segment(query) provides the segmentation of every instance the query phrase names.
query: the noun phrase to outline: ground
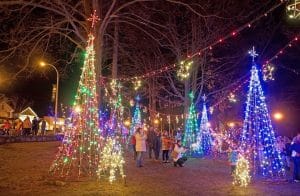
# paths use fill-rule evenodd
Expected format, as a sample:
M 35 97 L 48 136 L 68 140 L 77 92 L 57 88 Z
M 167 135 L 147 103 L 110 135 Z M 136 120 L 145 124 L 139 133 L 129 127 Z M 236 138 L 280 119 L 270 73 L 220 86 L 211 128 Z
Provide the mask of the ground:
M 160 162 L 156 162 L 150 159 L 145 159 L 144 167 L 140 168 L 136 168 L 134 163 L 130 154 L 126 154 L 126 182 L 120 180 L 110 185 L 105 179 L 100 181 L 68 182 L 63 185 L 58 183 L 56 185 L 48 179 L 47 174 L 50 165 L 55 156 L 59 142 L 46 142 L 44 143 L 19 143 L 0 145 L 0 175 L 0 195 L 98 195 L 153 195 L 157 196 L 162 195 L 187 195 L 191 196 L 196 195 L 293 195 L 300 195 L 300 184 L 285 182 L 275 183 L 254 179 L 250 185 L 246 188 L 236 187 L 232 185 L 232 178 L 229 173 L 230 169 L 226 161 L 203 159 L 190 159 L 183 168 L 175 167 L 171 164 L 164 164 Z

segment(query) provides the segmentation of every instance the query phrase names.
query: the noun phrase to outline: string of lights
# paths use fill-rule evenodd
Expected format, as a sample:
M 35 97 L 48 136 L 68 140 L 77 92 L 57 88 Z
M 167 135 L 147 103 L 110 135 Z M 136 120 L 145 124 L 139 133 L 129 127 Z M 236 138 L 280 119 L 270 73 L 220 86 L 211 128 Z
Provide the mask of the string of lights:
M 200 55 L 207 50 L 211 50 L 217 45 L 223 43 L 227 40 L 235 37 L 241 32 L 246 29 L 248 29 L 252 27 L 254 23 L 255 23 L 261 19 L 268 16 L 269 14 L 282 5 L 287 1 L 285 0 L 280 0 L 280 2 L 272 7 L 268 10 L 254 19 L 247 23 L 232 31 L 224 36 L 221 37 L 207 46 L 198 50 L 192 54 L 188 54 L 178 65 L 176 64 L 166 65 L 156 70 L 151 71 L 138 76 L 125 77 L 121 77 L 116 80 L 125 81 L 129 81 L 143 79 L 155 76 L 163 73 L 169 71 L 173 70 L 182 64 L 185 64 L 185 62 L 190 61 L 195 57 Z M 107 79 L 112 80 L 112 78 L 111 77 L 101 76 L 103 79 Z M 187 73 L 184 73 L 183 76 L 184 77 L 188 75 Z
M 298 43 L 299 37 L 300 35 L 298 34 L 283 47 L 273 56 L 267 60 L 266 60 L 262 66 L 263 75 L 263 79 L 266 81 L 267 80 L 274 80 L 273 74 L 274 70 L 274 67 L 272 63 L 271 65 L 271 62 L 277 59 L 281 56 L 284 55 L 286 50 L 294 46 L 295 46 L 296 43 Z M 298 72 L 294 69 L 289 68 L 282 65 L 277 65 L 292 72 L 298 75 L 299 75 L 299 72 Z
M 228 96 L 223 96 L 222 99 L 221 99 L 211 106 L 209 110 L 210 110 L 210 113 L 212 113 L 210 109 L 218 106 L 225 101 L 228 100 L 230 101 L 230 95 L 234 94 L 239 90 L 246 84 L 249 82 L 249 78 L 244 79 L 246 80 L 241 80 L 243 81 L 228 93 Z M 154 113 L 155 113 L 158 118 L 162 116 L 172 116 L 176 118 L 181 118 L 183 119 L 185 115 L 183 114 L 178 115 L 174 114 L 159 112 L 150 108 L 149 108 L 145 106 L 139 106 L 145 108 L 148 110 Z M 180 105 L 182 105 L 182 103 L 180 102 L 177 103 Z M 197 113 L 198 116 L 201 113 Z M 129 101 L 128 97 L 127 98 Z

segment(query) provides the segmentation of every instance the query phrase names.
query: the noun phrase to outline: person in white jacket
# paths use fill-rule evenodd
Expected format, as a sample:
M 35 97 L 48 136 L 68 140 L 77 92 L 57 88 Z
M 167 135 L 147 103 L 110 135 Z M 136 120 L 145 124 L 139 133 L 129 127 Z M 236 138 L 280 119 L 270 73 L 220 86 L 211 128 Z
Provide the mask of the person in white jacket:
M 185 148 L 180 145 L 182 145 L 181 140 L 178 140 L 176 144 L 175 145 L 173 152 L 173 157 L 174 165 L 176 168 L 178 164 L 181 167 L 183 167 L 184 162 L 188 160 L 187 159 L 186 157 L 183 157 L 183 153 L 185 153 L 187 149 L 185 149 Z
M 147 137 L 143 130 L 141 129 L 143 128 L 138 128 L 135 135 L 136 143 L 136 150 L 137 154 L 136 163 L 137 167 L 143 167 L 142 162 L 143 157 L 143 153 L 146 152 L 146 141 Z

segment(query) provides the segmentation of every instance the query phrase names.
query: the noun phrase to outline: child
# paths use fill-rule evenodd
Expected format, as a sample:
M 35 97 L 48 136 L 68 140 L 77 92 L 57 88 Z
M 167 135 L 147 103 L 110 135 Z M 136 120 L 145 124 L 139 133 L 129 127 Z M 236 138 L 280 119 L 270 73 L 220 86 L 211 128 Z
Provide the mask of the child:
M 186 150 L 182 145 L 181 140 L 178 140 L 171 155 L 173 159 L 174 165 L 174 167 L 177 167 L 178 164 L 181 168 L 182 167 L 184 166 L 184 162 L 187 161 L 187 158 L 183 156 L 183 153 L 187 152 L 186 151 Z
M 162 147 L 163 155 L 162 153 L 163 159 L 163 163 L 169 163 L 169 155 L 170 143 L 170 139 L 168 137 L 168 133 L 169 132 L 165 131 L 161 138 L 162 142 Z
M 236 144 L 235 146 L 234 144 L 230 152 L 229 153 L 229 160 L 231 167 L 231 174 L 234 174 L 235 171 L 238 158 L 238 152 L 236 148 Z

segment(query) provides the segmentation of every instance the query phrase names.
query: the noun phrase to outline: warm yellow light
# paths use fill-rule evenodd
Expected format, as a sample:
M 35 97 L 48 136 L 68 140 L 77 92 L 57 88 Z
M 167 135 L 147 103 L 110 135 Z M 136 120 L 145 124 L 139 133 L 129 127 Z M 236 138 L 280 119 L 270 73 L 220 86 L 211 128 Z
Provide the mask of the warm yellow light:
M 155 119 L 154 122 L 154 124 L 159 124 L 159 120 L 157 119 Z
M 242 155 L 239 155 L 237 163 L 236 168 L 233 174 L 233 184 L 236 185 L 243 187 L 247 187 L 251 180 L 250 171 L 249 163 L 247 159 Z
M 42 61 L 38 64 L 42 67 L 46 66 L 46 63 Z
M 130 124 L 131 124 L 129 120 L 125 120 L 127 121 L 124 121 L 124 125 L 126 126 L 130 126 Z
M 81 111 L 81 107 L 77 105 L 76 107 L 75 105 L 75 109 L 74 109 L 76 113 L 80 113 Z
M 279 112 L 276 112 L 273 116 L 275 120 L 279 120 L 283 119 L 283 114 Z
M 233 122 L 229 122 L 227 125 L 231 128 L 233 128 L 235 125 L 235 123 Z

